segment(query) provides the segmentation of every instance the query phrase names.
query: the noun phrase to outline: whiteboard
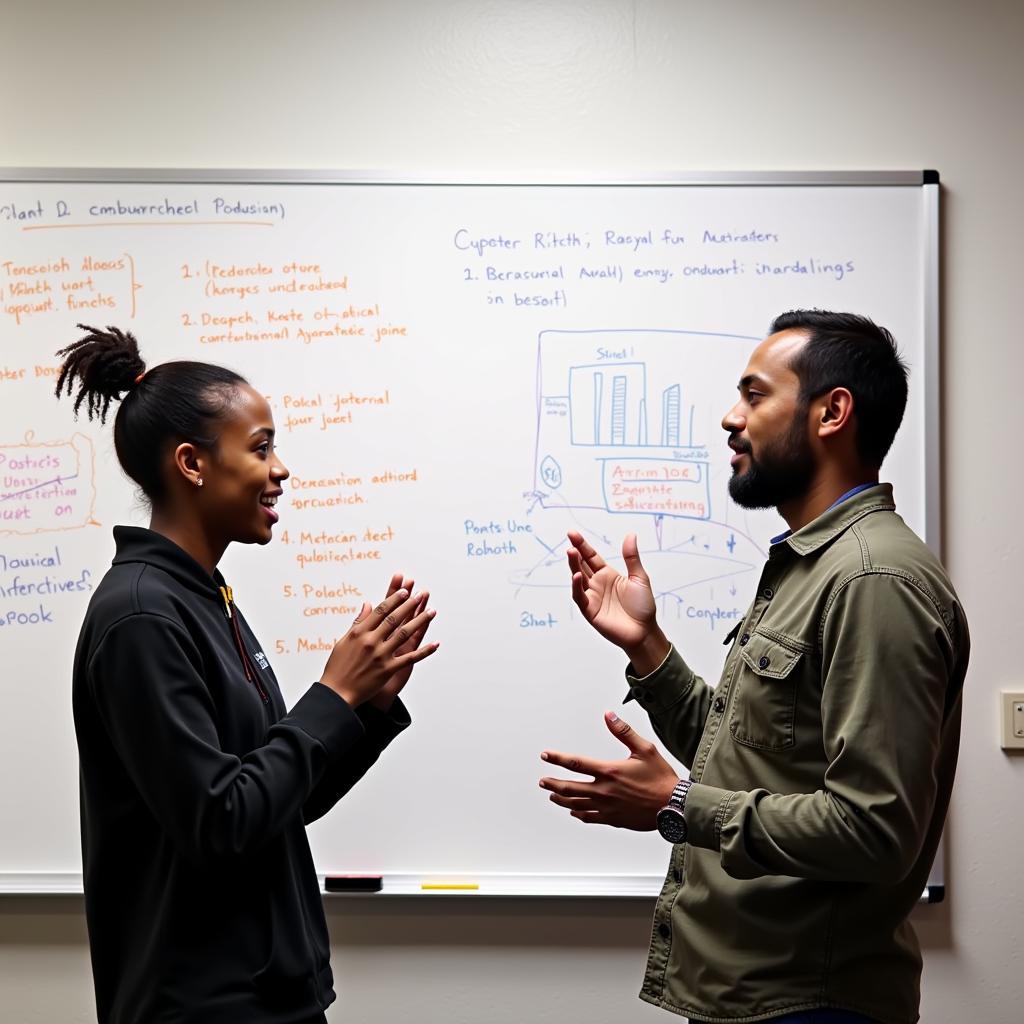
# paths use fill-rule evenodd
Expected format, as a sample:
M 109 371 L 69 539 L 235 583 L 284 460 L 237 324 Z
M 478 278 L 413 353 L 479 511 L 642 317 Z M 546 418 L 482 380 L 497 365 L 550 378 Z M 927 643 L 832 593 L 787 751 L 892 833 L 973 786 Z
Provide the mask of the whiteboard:
M 89 595 L 112 558 L 112 525 L 148 522 L 147 512 L 117 467 L 110 429 L 71 416 L 71 403 L 53 399 L 57 348 L 79 337 L 77 321 L 133 330 L 149 365 L 173 358 L 204 359 L 236 368 L 270 398 L 290 479 L 271 546 L 230 549 L 220 565 L 292 703 L 320 674 L 333 638 L 345 631 L 363 599 L 377 600 L 394 570 L 431 589 L 441 652 L 417 669 L 406 695 L 414 721 L 358 787 L 309 832 L 318 871 L 383 874 L 388 892 L 417 891 L 423 878 L 478 880 L 484 893 L 657 892 L 668 853 L 657 835 L 587 828 L 550 804 L 538 785 L 545 748 L 617 758 L 623 749 L 607 734 L 601 712 L 622 702 L 624 659 L 585 625 L 570 602 L 564 531 L 580 528 L 614 565 L 624 533 L 637 531 L 667 633 L 701 675 L 717 681 L 725 637 L 748 603 L 778 517 L 739 509 L 728 498 L 729 457 L 720 423 L 747 357 L 776 314 L 800 306 L 864 312 L 894 331 L 912 370 L 907 417 L 884 468 L 904 519 L 933 544 L 938 540 L 937 319 L 937 186 L 920 173 L 730 177 L 627 184 L 429 183 L 232 172 L 7 172 L 0 183 L 0 643 L 5 713 L 0 720 L 0 875 L 7 890 L 50 891 L 80 886 L 77 765 L 70 701 L 71 656 Z M 632 704 L 623 714 L 643 733 L 652 731 Z

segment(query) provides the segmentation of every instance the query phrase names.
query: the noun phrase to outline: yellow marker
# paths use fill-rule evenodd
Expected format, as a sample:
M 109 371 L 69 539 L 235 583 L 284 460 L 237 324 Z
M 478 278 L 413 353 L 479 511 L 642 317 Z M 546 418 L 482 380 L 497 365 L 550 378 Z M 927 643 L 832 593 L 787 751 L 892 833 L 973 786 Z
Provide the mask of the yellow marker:
M 442 890 L 465 891 L 472 891 L 479 890 L 480 887 L 478 883 L 466 882 L 423 882 L 421 885 L 421 890 Z

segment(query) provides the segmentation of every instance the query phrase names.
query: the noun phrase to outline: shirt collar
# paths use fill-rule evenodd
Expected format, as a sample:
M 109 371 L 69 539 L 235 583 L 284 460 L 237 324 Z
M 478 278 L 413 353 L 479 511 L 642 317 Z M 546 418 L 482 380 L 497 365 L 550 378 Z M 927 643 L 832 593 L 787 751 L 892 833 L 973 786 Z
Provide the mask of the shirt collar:
M 853 488 L 837 499 L 828 509 L 796 532 L 788 531 L 771 540 L 773 549 L 777 544 L 786 543 L 798 556 L 812 553 L 832 540 L 865 515 L 878 510 L 895 511 L 892 485 L 885 483 L 866 483 Z

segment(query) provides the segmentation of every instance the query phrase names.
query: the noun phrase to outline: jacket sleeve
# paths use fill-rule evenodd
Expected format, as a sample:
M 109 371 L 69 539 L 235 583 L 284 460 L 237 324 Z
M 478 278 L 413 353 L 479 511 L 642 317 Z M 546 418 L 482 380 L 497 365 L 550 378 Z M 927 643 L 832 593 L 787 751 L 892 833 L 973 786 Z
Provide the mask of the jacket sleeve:
M 397 697 L 389 712 L 384 712 L 369 704 L 360 705 L 356 711 L 365 731 L 363 737 L 350 749 L 345 757 L 335 762 L 324 774 L 303 807 L 303 818 L 308 825 L 323 816 L 361 779 L 393 739 L 412 722 L 408 712 L 401 700 Z
M 693 845 L 720 850 L 723 869 L 736 879 L 778 874 L 825 880 L 894 883 L 904 878 L 917 860 L 926 835 L 937 794 L 936 765 L 946 714 L 948 692 L 957 656 L 954 642 L 932 598 L 909 578 L 881 573 L 857 576 L 842 587 L 827 611 L 822 629 L 822 739 L 827 763 L 823 787 L 814 793 L 778 794 L 759 789 L 735 793 L 695 783 L 687 797 L 686 816 Z
M 267 730 L 266 743 L 240 758 L 220 749 L 215 707 L 203 679 L 201 657 L 190 636 L 175 621 L 153 614 L 136 614 L 117 623 L 102 639 L 90 662 L 88 678 L 97 711 L 126 770 L 154 817 L 185 855 L 197 862 L 248 854 L 280 833 L 288 821 L 296 817 L 324 774 L 365 739 L 365 729 L 358 715 L 334 692 L 317 682 L 301 697 L 291 711 Z
M 668 751 L 688 769 L 692 766 L 693 760 L 702 735 L 713 691 L 701 678 L 694 673 L 673 647 L 661 665 L 646 677 L 638 678 L 632 674 L 632 665 L 626 670 L 630 688 L 625 702 L 635 698 L 648 713 L 653 728 Z

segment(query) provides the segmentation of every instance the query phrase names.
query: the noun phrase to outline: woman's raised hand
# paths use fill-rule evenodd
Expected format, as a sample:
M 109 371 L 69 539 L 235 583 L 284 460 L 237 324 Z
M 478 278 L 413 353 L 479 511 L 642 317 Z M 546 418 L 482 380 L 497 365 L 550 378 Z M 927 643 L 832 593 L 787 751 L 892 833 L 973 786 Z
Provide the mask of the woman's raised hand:
M 349 631 L 335 644 L 320 681 L 335 691 L 353 707 L 375 698 L 397 675 L 404 676 L 395 692 L 405 683 L 414 665 L 428 657 L 438 649 L 438 644 L 419 644 L 435 612 L 426 607 L 427 593 L 411 595 L 412 582 L 397 574 L 393 578 L 386 597 L 372 609 L 367 601 Z M 394 698 L 392 693 L 387 700 L 388 707 Z

